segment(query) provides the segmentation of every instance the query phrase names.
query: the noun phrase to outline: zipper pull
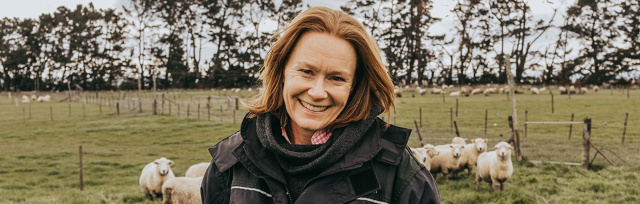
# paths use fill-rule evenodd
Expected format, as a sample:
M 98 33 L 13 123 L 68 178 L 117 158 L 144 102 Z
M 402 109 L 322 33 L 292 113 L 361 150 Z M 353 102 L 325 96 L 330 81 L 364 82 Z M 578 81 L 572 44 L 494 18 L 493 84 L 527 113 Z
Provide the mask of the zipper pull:
M 289 201 L 289 203 L 293 204 L 291 196 L 289 191 L 287 187 L 286 188 L 286 184 L 285 186 L 286 194 Z

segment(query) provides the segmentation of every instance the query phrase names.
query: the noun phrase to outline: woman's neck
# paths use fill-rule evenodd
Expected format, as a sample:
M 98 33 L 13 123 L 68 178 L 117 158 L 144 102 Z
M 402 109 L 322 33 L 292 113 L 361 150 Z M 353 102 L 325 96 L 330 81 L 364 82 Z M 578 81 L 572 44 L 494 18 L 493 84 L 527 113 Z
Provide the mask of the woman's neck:
M 299 145 L 311 145 L 312 143 L 311 141 L 312 137 L 316 131 L 312 130 L 308 130 L 300 127 L 295 122 L 291 122 L 291 127 L 287 134 L 292 144 Z

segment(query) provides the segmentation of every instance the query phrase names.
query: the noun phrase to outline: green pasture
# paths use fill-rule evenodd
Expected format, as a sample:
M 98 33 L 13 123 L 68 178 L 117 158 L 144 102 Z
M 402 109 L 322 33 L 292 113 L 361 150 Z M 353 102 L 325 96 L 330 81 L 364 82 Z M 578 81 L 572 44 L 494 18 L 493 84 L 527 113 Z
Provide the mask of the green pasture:
M 244 90 L 239 93 L 206 90 L 160 92 L 155 96 L 147 91 L 143 95 L 142 112 L 123 105 L 119 117 L 107 99 L 119 93 L 99 92 L 100 99 L 90 99 L 96 93 L 86 93 L 90 100 L 83 108 L 83 97 L 77 102 L 57 102 L 65 97 L 59 93 L 52 102 L 24 104 L 8 98 L 6 94 L 0 96 L 0 184 L 0 203 L 158 203 L 146 200 L 139 189 L 138 179 L 144 165 L 162 156 L 175 162 L 173 169 L 176 176 L 182 176 L 190 165 L 211 160 L 207 148 L 238 130 L 241 118 L 247 111 L 242 105 L 236 112 L 236 123 L 233 124 L 234 96 L 246 101 L 255 93 Z M 551 97 L 547 90 L 540 95 L 516 94 L 519 128 L 522 132 L 526 110 L 528 121 L 570 121 L 572 112 L 576 122 L 588 117 L 593 119 L 591 140 L 617 165 L 613 167 L 599 155 L 590 170 L 577 166 L 550 164 L 543 162 L 561 162 L 580 163 L 582 154 L 582 125 L 573 125 L 571 139 L 569 139 L 569 125 L 530 125 L 522 143 L 525 160 L 518 163 L 514 158 L 514 175 L 507 183 L 503 192 L 490 192 L 487 184 L 483 183 L 477 192 L 472 178 L 455 177 L 446 182 L 442 176 L 436 177 L 443 203 L 640 203 L 640 90 L 631 90 L 630 94 L 617 90 L 603 90 L 585 95 L 554 95 L 555 113 L 551 113 Z M 444 144 L 456 135 L 450 126 L 451 109 L 462 138 L 488 138 L 490 147 L 511 137 L 507 119 L 512 111 L 506 95 L 499 94 L 486 97 L 481 95 L 458 98 L 458 115 L 456 116 L 456 98 L 446 95 L 444 103 L 441 95 L 420 95 L 406 92 L 397 101 L 397 115 L 395 119 L 384 116 L 386 120 L 400 126 L 414 129 L 409 146 L 418 147 L 420 143 L 414 122 L 420 123 L 420 109 L 422 113 L 421 135 L 425 143 Z M 79 189 L 79 145 L 83 146 L 84 190 Z M 621 144 L 625 113 L 629 113 L 625 142 Z M 158 115 L 151 114 L 153 98 L 158 102 Z M 159 98 L 163 92 L 168 100 L 163 111 Z M 485 135 L 485 110 L 488 110 L 488 127 Z M 168 115 L 168 103 L 172 104 L 172 114 Z M 197 104 L 200 104 L 200 119 L 197 118 Z M 205 108 L 207 103 L 213 108 L 209 111 Z M 221 105 L 223 110 L 221 123 L 220 112 Z M 181 116 L 177 116 L 178 103 Z M 592 147 L 590 157 L 596 152 Z M 135 97 L 133 92 L 126 97 Z M 207 96 L 214 98 L 207 102 Z

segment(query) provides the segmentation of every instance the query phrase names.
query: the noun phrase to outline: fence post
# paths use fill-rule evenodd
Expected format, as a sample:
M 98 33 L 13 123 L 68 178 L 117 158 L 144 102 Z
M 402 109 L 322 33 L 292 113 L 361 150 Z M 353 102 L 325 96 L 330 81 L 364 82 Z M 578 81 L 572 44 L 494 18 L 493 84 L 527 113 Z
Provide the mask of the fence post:
M 83 154 L 82 147 L 80 144 L 79 149 L 79 183 L 80 181 L 79 185 L 81 192 L 83 189 L 83 161 L 82 156 Z
M 68 110 L 69 114 L 69 117 L 71 117 L 71 103 L 68 104 L 69 108 Z
M 420 122 L 420 127 L 422 127 L 422 110 L 420 106 L 419 110 Z
M 527 131 L 528 123 L 527 125 L 528 117 L 528 110 L 525 110 L 525 114 L 524 125 L 524 138 L 528 137 L 527 136 Z
M 485 109 L 485 131 L 484 132 L 486 136 L 487 133 L 487 127 L 488 113 L 488 109 Z
M 456 107 L 455 116 L 458 117 L 458 98 L 456 98 Z
M 220 121 L 222 124 L 223 120 L 223 115 L 222 104 L 220 107 Z
M 207 103 L 207 109 L 208 115 L 207 113 L 208 121 L 210 121 L 210 113 L 211 107 L 209 103 Z
M 26 123 L 25 108 L 23 106 L 23 123 Z
M 190 104 L 192 103 L 188 103 L 187 108 L 187 118 L 189 118 L 190 114 Z
M 570 127 L 568 139 L 570 140 L 571 139 L 572 129 L 573 124 L 570 124 Z M 574 113 L 572 113 L 571 118 L 571 122 L 575 121 L 574 120 Z
M 236 111 L 234 108 L 233 113 L 233 123 L 235 126 L 236 122 Z
M 457 121 L 452 122 L 454 123 L 456 136 L 459 137 L 460 137 L 459 131 L 458 130 Z
M 178 105 L 178 110 L 177 108 L 178 114 L 177 112 L 177 117 L 180 117 L 180 104 L 176 104 Z
M 590 149 L 589 143 L 591 127 L 591 118 L 586 118 L 584 119 L 583 136 L 583 149 L 582 162 L 582 166 L 586 169 L 588 169 L 589 165 L 589 147 Z
M 236 96 L 235 101 L 235 110 L 238 110 L 239 106 L 238 108 L 239 100 Z
M 83 118 L 86 118 L 86 114 L 85 103 L 83 103 Z
M 98 103 L 99 107 L 99 112 L 100 116 L 102 113 L 102 107 L 101 109 L 102 105 L 99 101 Z
M 442 94 L 441 92 L 443 103 L 445 103 L 445 97 L 444 90 Z
M 164 115 L 164 109 L 165 105 L 164 107 L 165 103 L 165 95 L 163 92 L 162 97 L 162 102 L 161 107 L 162 105 L 161 109 L 162 107 L 161 111 L 161 114 Z
M 420 142 L 422 147 L 426 146 L 425 145 L 421 136 L 420 130 L 418 126 L 418 125 L 414 119 L 414 123 L 416 127 L 416 128 L 419 138 Z
M 119 102 L 116 102 L 117 114 L 118 115 L 120 115 L 120 109 Z
M 555 95 L 551 94 L 551 103 L 552 115 L 554 112 L 554 96 Z
M 157 115 L 157 103 L 156 99 L 154 99 L 153 103 L 152 107 L 153 105 L 153 115 Z
M 27 119 L 31 119 L 32 118 L 31 115 L 32 117 L 31 110 L 31 103 L 29 103 L 29 118 Z
M 450 128 L 452 132 L 453 130 L 453 111 L 451 107 L 450 109 Z
M 50 106 L 50 113 L 51 121 L 53 121 L 53 115 L 52 110 L 52 106 Z
M 625 137 L 627 124 L 628 117 L 628 113 L 627 111 L 625 118 L 623 132 L 622 137 L 621 144 L 624 144 Z
M 200 105 L 198 102 L 197 107 L 197 111 L 198 111 L 197 115 L 197 119 L 200 120 Z

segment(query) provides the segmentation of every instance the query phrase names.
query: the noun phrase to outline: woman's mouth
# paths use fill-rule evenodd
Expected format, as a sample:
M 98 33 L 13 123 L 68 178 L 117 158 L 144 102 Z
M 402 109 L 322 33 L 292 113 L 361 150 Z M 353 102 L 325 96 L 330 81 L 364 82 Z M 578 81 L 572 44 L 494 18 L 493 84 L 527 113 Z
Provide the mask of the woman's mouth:
M 324 111 L 330 107 L 331 106 L 314 106 L 305 102 L 301 101 L 303 100 L 298 99 L 299 102 L 306 108 L 312 111 L 316 112 L 320 112 Z

